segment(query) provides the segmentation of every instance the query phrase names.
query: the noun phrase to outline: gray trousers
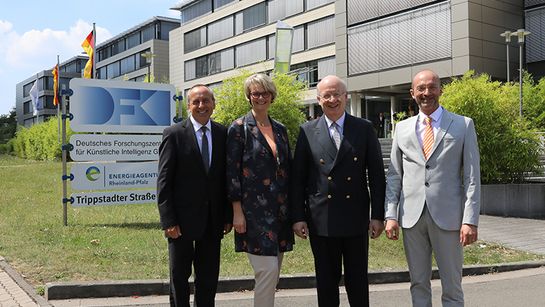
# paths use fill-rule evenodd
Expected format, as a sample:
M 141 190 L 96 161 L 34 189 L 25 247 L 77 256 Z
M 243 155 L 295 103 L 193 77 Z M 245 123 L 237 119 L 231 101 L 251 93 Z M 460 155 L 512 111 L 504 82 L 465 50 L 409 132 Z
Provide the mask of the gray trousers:
M 281 266 L 283 258 L 283 253 L 278 253 L 278 256 L 263 256 L 247 253 L 249 261 L 253 268 L 255 276 L 254 299 L 254 307 L 273 307 L 276 289 L 279 279 Z
M 411 279 L 411 289 L 412 302 L 414 307 L 432 307 L 431 285 L 432 265 L 432 250 L 438 267 L 442 288 L 442 307 L 457 307 L 464 306 L 464 301 L 461 283 L 462 279 L 463 253 L 463 248 L 460 242 L 460 232 L 443 230 L 436 225 L 428 211 L 426 205 L 418 222 L 411 228 L 403 228 L 403 241 Z

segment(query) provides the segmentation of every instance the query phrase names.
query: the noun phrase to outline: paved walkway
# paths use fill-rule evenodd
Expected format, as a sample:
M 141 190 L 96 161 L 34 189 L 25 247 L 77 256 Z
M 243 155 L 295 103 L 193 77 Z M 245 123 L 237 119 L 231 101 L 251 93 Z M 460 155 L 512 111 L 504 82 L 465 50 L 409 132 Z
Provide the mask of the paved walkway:
M 479 228 L 479 236 L 481 240 L 503 244 L 504 246 L 545 255 L 545 220 L 539 220 L 485 216 L 481 216 Z M 0 256 L 0 307 L 21 307 L 52 306 L 41 297 L 35 294 L 35 290 L 14 270 Z M 101 300 L 109 300 L 110 306 L 132 305 L 134 303 L 151 306 L 158 306 L 166 303 L 167 297 L 160 297 L 138 298 L 134 297 L 132 298 L 119 298 L 118 302 L 113 298 Z M 55 306 L 85 306 L 85 300 L 71 300 L 62 302 L 55 302 Z M 229 301 L 229 294 L 224 294 L 219 297 L 225 296 Z M 98 300 L 91 305 L 97 306 Z
M 484 241 L 500 243 L 505 246 L 538 254 L 545 254 L 545 220 L 539 220 L 516 218 L 506 218 L 481 215 L 479 225 L 479 239 Z
M 14 280 L 17 280 L 5 271 L 5 266 L 0 266 L 0 307 L 35 307 L 39 306 L 21 286 Z M 1 256 L 0 261 L 5 263 L 3 258 Z

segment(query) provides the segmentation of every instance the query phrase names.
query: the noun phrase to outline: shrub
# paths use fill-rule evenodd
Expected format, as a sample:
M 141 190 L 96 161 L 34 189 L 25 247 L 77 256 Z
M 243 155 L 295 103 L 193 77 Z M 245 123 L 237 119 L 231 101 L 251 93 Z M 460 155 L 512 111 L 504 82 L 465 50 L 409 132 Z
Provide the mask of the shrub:
M 530 128 L 529 122 L 518 115 L 518 87 L 513 84 L 502 84 L 497 81 L 492 81 L 487 74 L 475 75 L 473 71 L 470 71 L 460 78 L 456 78 L 449 84 L 444 86 L 441 104 L 449 111 L 472 118 L 475 124 L 481 158 L 481 179 L 483 183 L 507 183 L 524 181 L 524 173 L 537 171 L 539 167 L 540 142 L 535 129 Z
M 52 117 L 45 122 L 33 125 L 29 128 L 21 127 L 20 126 L 13 141 L 13 148 L 16 155 L 22 158 L 34 160 L 44 160 L 49 161 L 61 158 L 61 143 L 59 139 L 57 117 Z M 68 128 L 67 128 L 67 141 L 72 133 Z
M 291 145 L 294 146 L 299 130 L 299 126 L 304 122 L 305 118 L 304 114 L 300 109 L 299 103 L 302 99 L 306 86 L 303 82 L 296 80 L 295 76 L 284 74 L 273 74 L 272 78 L 277 90 L 277 96 L 269 110 L 269 115 L 286 126 Z M 252 73 L 248 71 L 243 71 L 237 76 L 229 78 L 223 81 L 222 85 L 214 90 L 216 101 L 216 108 L 213 116 L 215 120 L 224 125 L 228 126 L 236 119 L 244 115 L 251 109 L 250 105 L 245 96 L 244 89 L 244 82 Z

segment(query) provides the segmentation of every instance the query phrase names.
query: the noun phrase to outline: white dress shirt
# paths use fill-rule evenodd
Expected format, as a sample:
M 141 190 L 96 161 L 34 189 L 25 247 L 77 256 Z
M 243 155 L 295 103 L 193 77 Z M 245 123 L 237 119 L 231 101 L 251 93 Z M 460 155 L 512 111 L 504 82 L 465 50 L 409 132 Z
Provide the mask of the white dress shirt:
M 430 116 L 432 119 L 431 125 L 432 125 L 434 137 L 434 142 L 435 142 L 440 127 L 440 123 L 443 113 L 443 107 L 439 106 Z M 425 119 L 427 115 L 421 112 L 419 112 L 417 121 L 416 126 L 416 131 L 417 137 L 421 147 L 423 146 L 423 139 L 426 126 Z
M 202 125 L 198 122 L 191 116 L 190 115 L 190 119 L 193 125 L 194 130 L 197 141 L 197 143 L 202 154 L 202 142 L 203 132 L 200 130 L 203 125 Z M 212 141 L 211 124 L 210 119 L 206 124 L 207 130 L 207 134 L 206 134 L 208 141 L 209 164 L 212 160 Z
M 342 139 L 344 128 L 344 122 L 346 113 L 342 113 L 344 114 L 336 121 L 335 122 L 338 126 L 338 130 L 341 136 L 341 141 Z M 331 137 L 333 137 L 333 129 L 335 129 L 332 125 L 333 121 L 331 120 L 324 114 L 324 115 L 327 125 L 330 136 Z

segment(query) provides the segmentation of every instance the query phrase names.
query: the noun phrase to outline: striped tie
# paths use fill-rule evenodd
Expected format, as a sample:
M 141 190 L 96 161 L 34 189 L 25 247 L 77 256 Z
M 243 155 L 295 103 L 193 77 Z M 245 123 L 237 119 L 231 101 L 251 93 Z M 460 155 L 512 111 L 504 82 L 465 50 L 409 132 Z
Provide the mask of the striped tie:
M 434 141 L 434 137 L 433 128 L 431 124 L 432 120 L 432 118 L 427 116 L 424 120 L 426 126 L 425 128 L 423 142 L 423 152 L 426 160 L 428 160 L 430 154 L 433 147 Z

